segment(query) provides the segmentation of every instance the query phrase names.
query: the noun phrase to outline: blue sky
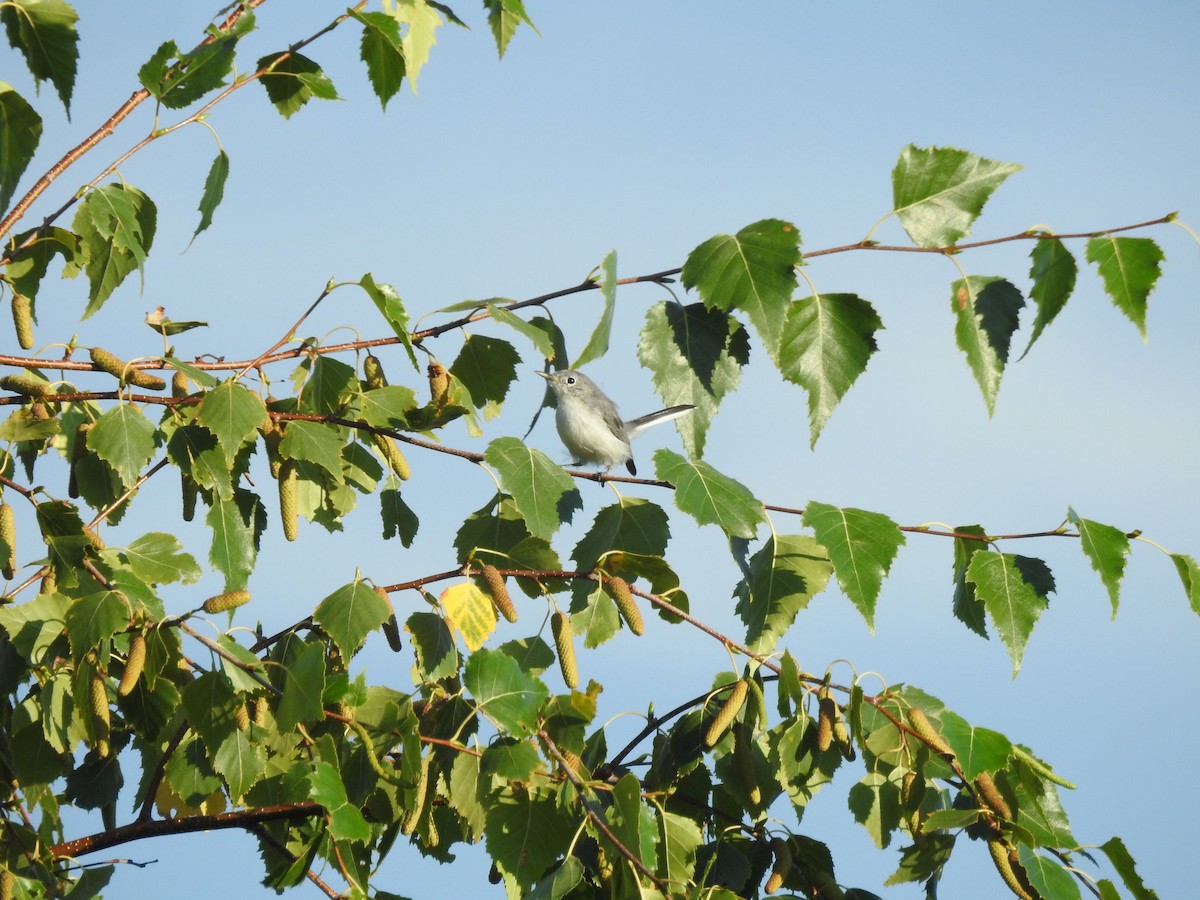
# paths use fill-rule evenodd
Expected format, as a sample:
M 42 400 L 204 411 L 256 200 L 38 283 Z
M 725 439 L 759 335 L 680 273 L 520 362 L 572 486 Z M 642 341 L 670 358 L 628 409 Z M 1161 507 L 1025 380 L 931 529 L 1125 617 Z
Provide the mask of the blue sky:
M 890 169 L 905 144 L 953 146 L 1025 166 L 996 193 L 973 230 L 980 239 L 1044 224 L 1061 233 L 1121 226 L 1177 211 L 1198 225 L 1197 108 L 1191 79 L 1200 11 L 1194 3 L 821 4 L 527 3 L 540 37 L 523 29 L 500 62 L 478 9 L 455 5 L 474 31 L 443 28 L 414 98 L 407 90 L 382 113 L 357 60 L 357 29 L 345 26 L 307 50 L 330 74 L 344 102 L 311 104 L 285 123 L 253 85 L 217 108 L 209 121 L 232 158 L 231 178 L 213 227 L 187 249 L 214 140 L 197 126 L 155 143 L 120 171 L 158 203 L 159 229 L 141 296 L 131 280 L 95 318 L 75 323 L 86 301 L 82 281 L 48 285 L 39 301 L 41 336 L 59 330 L 131 357 L 157 352 L 141 315 L 161 302 L 173 318 L 210 320 L 213 328 L 178 339 L 179 353 L 251 358 L 280 337 L 331 277 L 354 280 L 366 271 L 395 286 L 415 317 L 467 298 L 524 298 L 579 282 L 614 248 L 621 277 L 677 266 L 704 239 L 770 216 L 796 222 L 807 250 L 855 242 L 891 207 Z M 907 254 L 847 254 L 818 258 L 806 271 L 821 291 L 853 291 L 873 302 L 885 323 L 876 356 L 810 451 L 804 393 L 782 383 L 759 352 L 713 424 L 705 459 L 768 502 L 797 507 L 810 500 L 882 511 L 903 524 L 982 522 L 992 533 L 1054 529 L 1072 504 L 1083 516 L 1144 533 L 1170 550 L 1200 555 L 1195 447 L 1200 440 L 1200 359 L 1195 351 L 1200 252 L 1182 228 L 1153 230 L 1168 259 L 1149 308 L 1147 344 L 1104 296 L 1093 267 L 1082 265 L 1076 295 L 1025 361 L 1009 366 L 991 419 L 954 340 L 948 286 L 959 274 L 947 260 Z M 950 617 L 952 547 L 944 539 L 911 535 L 883 589 L 874 635 L 836 590 L 817 598 L 783 643 L 812 671 L 839 659 L 930 691 L 967 719 L 1026 743 L 1081 787 L 1065 800 L 1077 838 L 1097 844 L 1119 832 L 1160 897 L 1181 896 L 1194 883 L 1180 836 L 1191 823 L 1183 787 L 1200 727 L 1187 711 L 1200 676 L 1199 631 L 1168 558 L 1144 543 L 1131 556 L 1117 620 L 1074 540 L 1009 543 L 1001 548 L 1045 558 L 1059 582 L 1014 681 L 1002 644 L 972 635 Z M 305 527 L 301 544 L 286 547 L 271 527 L 243 625 L 260 616 L 267 632 L 296 620 L 355 571 L 393 583 L 448 567 L 452 531 L 490 492 L 487 475 L 437 454 L 412 452 L 408 502 L 424 514 L 414 550 L 381 544 L 369 501 L 335 537 Z M 204 25 L 198 4 L 78 2 L 83 53 L 70 124 L 42 90 L 46 131 L 33 176 L 97 126 L 136 88 L 136 70 L 165 38 L 189 47 Z M 655 621 L 640 643 L 626 633 L 581 662 L 606 685 L 600 718 L 694 696 L 728 660 L 710 639 Z M 161 861 L 148 869 L 119 867 L 110 896 L 166 890 L 173 896 L 249 895 L 260 876 L 252 839 L 224 833 L 131 844 L 119 855 Z M 720 535 L 675 515 L 670 555 L 701 618 L 736 633 L 731 592 L 738 576 Z M 817 798 L 800 830 L 829 840 L 844 882 L 878 892 L 898 857 L 877 851 L 844 809 L 853 769 Z M 656 287 L 622 289 L 610 353 L 587 370 L 632 417 L 658 405 L 634 352 L 644 310 L 666 296 Z M 491 896 L 479 854 L 448 868 L 397 849 L 378 886 L 410 897 Z M 262 7 L 247 61 L 315 31 L 343 7 L 272 0 Z M 347 340 L 349 324 L 371 337 L 387 331 L 364 296 L 343 290 L 326 302 L 302 333 Z M 485 437 L 524 433 L 542 397 L 536 354 L 521 346 L 527 368 Z M 45 213 L 152 126 L 148 105 L 50 191 Z M 960 844 L 943 896 L 1004 897 L 981 844 Z M 1005 275 L 1027 289 L 1028 246 L 1006 245 L 960 256 L 969 273 Z M 577 295 L 553 307 L 577 353 L 600 312 L 598 296 Z M 378 643 L 360 657 L 370 677 L 407 684 L 407 662 Z M 527 440 L 566 461 L 548 415 Z M 644 436 L 638 460 L 679 439 L 666 427 Z M 585 483 L 583 526 L 613 495 Z M 1 76 L 32 98 L 25 71 L 9 52 Z M 162 525 L 151 508 L 127 521 L 130 536 Z M 201 559 L 208 539 L 198 526 L 182 533 Z M 454 429 L 447 439 L 474 451 L 485 445 Z M 669 496 L 634 487 L 629 492 L 670 507 Z M 382 355 L 390 373 L 403 371 L 399 351 Z M 905 242 L 894 220 L 876 238 Z M 447 361 L 458 351 L 450 337 L 434 349 Z M 799 531 L 798 522 L 774 518 L 779 532 Z M 195 606 L 195 592 L 179 593 L 178 609 Z M 557 540 L 565 556 L 579 527 Z M 911 885 L 884 896 L 919 897 Z

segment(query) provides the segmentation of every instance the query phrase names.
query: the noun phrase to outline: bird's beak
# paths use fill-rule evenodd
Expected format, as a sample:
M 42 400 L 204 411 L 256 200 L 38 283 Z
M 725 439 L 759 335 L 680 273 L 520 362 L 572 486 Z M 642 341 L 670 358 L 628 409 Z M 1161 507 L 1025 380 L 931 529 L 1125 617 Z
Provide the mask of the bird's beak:
M 539 370 L 536 370 L 535 373 L 548 381 L 551 380 L 551 375 L 547 373 L 543 372 Z

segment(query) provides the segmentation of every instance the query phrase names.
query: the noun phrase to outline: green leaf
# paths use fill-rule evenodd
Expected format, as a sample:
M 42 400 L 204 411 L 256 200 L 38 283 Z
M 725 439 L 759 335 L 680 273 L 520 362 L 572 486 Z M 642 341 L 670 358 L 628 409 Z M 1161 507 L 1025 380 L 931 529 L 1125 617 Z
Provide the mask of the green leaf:
M 178 582 L 189 584 L 197 582 L 202 573 L 194 557 L 183 551 L 183 547 L 179 540 L 170 534 L 160 533 L 149 533 L 133 541 L 123 552 L 134 574 L 141 580 L 149 584 L 168 584 Z
M 21 177 L 34 155 L 42 133 L 42 119 L 29 103 L 7 83 L 0 81 L 0 209 L 6 210 Z M 8 7 L 0 7 L 0 13 L 9 13 Z
M 138 408 L 126 403 L 112 407 L 98 419 L 88 437 L 88 447 L 102 459 L 109 463 L 120 479 L 123 487 L 128 488 L 135 482 L 153 455 L 155 448 L 155 427 Z
M 1074 288 L 1077 274 L 1077 266 L 1074 257 L 1061 240 L 1045 237 L 1036 241 L 1031 253 L 1032 262 L 1030 276 L 1033 281 L 1030 296 L 1038 307 L 1029 341 L 1022 358 L 1027 354 L 1044 329 L 1049 326 L 1065 306 Z
M 380 492 L 382 535 L 385 540 L 398 536 L 403 546 L 407 548 L 411 545 L 418 531 L 419 521 L 415 513 L 404 501 L 399 491 L 395 486 L 400 482 L 392 475 L 389 482 L 392 486 Z
M 973 583 L 1013 661 L 1013 675 L 1017 674 L 1028 638 L 1040 614 L 1047 606 L 1047 594 L 1054 590 L 1054 582 L 1049 570 L 1041 560 L 1010 554 L 981 550 L 974 554 L 966 573 L 967 580 Z
M 1092 567 L 1099 575 L 1109 595 L 1113 617 L 1117 615 L 1120 587 L 1130 549 L 1128 537 L 1120 529 L 1079 517 L 1072 508 L 1068 508 L 1068 520 L 1079 529 L 1081 547 Z
M 5 271 L 6 275 L 17 292 L 33 299 L 36 295 L 41 281 L 47 273 L 50 262 L 56 254 L 61 255 L 69 266 L 74 262 L 79 251 L 80 243 L 78 236 L 66 229 L 55 227 L 48 227 L 21 233 L 12 239 L 13 246 L 21 246 L 31 241 L 24 249 L 14 254 Z M 0 138 L 1 144 L 5 138 Z
M 415 612 L 406 620 L 405 629 L 409 634 L 417 657 L 417 668 L 429 681 L 437 681 L 456 673 L 458 669 L 458 654 L 450 628 L 441 616 L 428 612 Z
M 219 745 L 211 757 L 214 770 L 223 777 L 235 802 L 239 802 L 250 788 L 262 778 L 266 769 L 266 751 L 261 745 L 253 741 L 250 730 L 242 730 L 235 728 Z
M 878 848 L 883 849 L 889 845 L 892 833 L 900 827 L 901 817 L 900 786 L 881 772 L 868 772 L 849 792 L 848 805 L 856 821 L 864 827 Z
M 657 832 L 656 823 L 649 807 L 641 798 L 640 784 L 636 775 L 627 772 L 612 788 L 611 827 L 619 842 L 645 864 L 653 866 L 655 859 L 655 840 Z
M 385 4 L 385 10 L 403 26 L 408 25 L 401 41 L 406 71 L 413 94 L 417 95 L 417 81 L 420 70 L 428 60 L 430 50 L 436 43 L 436 29 L 446 24 L 439 14 L 440 4 L 429 3 L 424 0 L 394 0 L 393 4 Z
M 1193 611 L 1200 615 L 1200 566 L 1193 557 L 1183 554 L 1171 553 L 1170 557 L 1174 564 L 1181 580 Z
M 332 82 L 315 61 L 299 53 L 286 51 L 265 56 L 256 62 L 256 69 L 270 68 L 259 79 L 265 90 L 270 101 L 285 119 L 289 118 L 314 96 L 328 100 L 340 99 Z
M 499 55 L 502 59 L 519 24 L 524 23 L 536 31 L 524 8 L 522 0 L 484 0 L 484 6 L 488 11 L 488 22 L 494 36 Z
M 666 449 L 660 449 L 654 454 L 656 477 L 675 485 L 675 500 L 679 509 L 695 518 L 700 525 L 716 524 L 733 537 L 753 539 L 758 525 L 766 520 L 764 506 L 744 485 L 722 474 L 704 461 L 691 461 Z
M 692 818 L 665 810 L 661 810 L 658 815 L 658 839 L 657 844 L 659 873 L 668 881 L 674 883 L 686 883 L 692 876 L 697 851 L 703 841 L 703 834 L 698 823 Z
M 1158 900 L 1158 896 L 1155 891 L 1147 887 L 1136 869 L 1134 860 L 1121 839 L 1115 836 L 1100 846 L 1100 849 L 1104 852 L 1131 894 L 1137 900 Z
M 209 39 L 186 53 L 180 53 L 174 41 L 165 42 L 139 71 L 138 76 L 144 87 L 167 109 L 180 109 L 189 105 L 211 91 L 223 86 L 234 65 L 236 45 L 241 36 L 254 29 L 255 21 L 253 14 L 246 9 L 230 28 L 223 31 L 211 25 L 207 30 Z
M 527 736 L 535 733 L 538 726 L 537 712 L 550 694 L 544 683 L 523 671 L 515 660 L 501 652 L 487 649 L 476 650 L 468 659 L 464 671 L 464 684 L 487 718 L 495 722 L 502 731 L 515 736 Z
M 40 662 L 45 652 L 59 637 L 64 629 L 67 610 L 74 602 L 60 593 L 42 594 L 25 603 L 0 606 L 0 625 L 7 633 L 7 639 L 23 659 L 32 663 Z
M 813 597 L 825 589 L 833 569 L 824 548 L 812 538 L 805 536 L 779 535 L 773 533 L 750 560 L 746 576 L 737 586 L 734 594 L 738 599 L 736 612 L 746 625 L 746 642 L 753 653 L 765 655 L 773 651 L 778 641 L 789 629 L 799 611 L 805 608 Z
M 531 341 L 538 352 L 549 361 L 555 359 L 557 354 L 552 337 L 545 329 L 522 318 L 508 309 L 493 302 L 489 302 L 486 306 L 489 315 L 496 321 L 512 328 Z
M 234 380 L 230 379 L 207 393 L 199 405 L 195 421 L 215 435 L 228 460 L 232 460 L 238 449 L 252 437 L 267 418 L 266 408 L 260 396 Z
M 1039 897 L 1055 900 L 1074 900 L 1081 897 L 1079 884 L 1068 870 L 1059 862 L 1037 853 L 1023 843 L 1018 846 L 1020 861 L 1031 884 Z
M 416 398 L 412 388 L 396 385 L 378 388 L 363 392 L 360 399 L 360 419 L 373 427 L 403 429 L 406 425 L 406 414 L 416 407 Z
M 65 625 L 75 659 L 81 659 L 88 650 L 94 648 L 101 642 L 129 626 L 131 610 L 127 599 L 117 590 L 104 590 L 89 595 L 77 601 L 66 611 Z
M 956 537 L 954 541 L 954 551 L 953 576 L 954 584 L 953 607 L 954 615 L 970 629 L 986 639 L 988 635 L 986 627 L 986 611 L 982 602 L 977 595 L 974 584 L 965 577 L 971 561 L 976 552 L 987 549 L 988 545 L 985 541 Z M 975 535 L 981 538 L 987 536 L 984 530 L 979 524 L 953 527 L 954 534 Z
M 364 581 L 357 579 L 327 596 L 315 609 L 312 617 L 335 641 L 344 660 L 349 661 L 355 654 L 369 633 L 390 617 L 389 605 Z
M 298 420 L 288 421 L 278 450 L 283 457 L 311 462 L 323 469 L 335 480 L 340 481 L 342 476 L 342 452 L 345 442 L 334 429 L 321 423 Z
M 317 415 L 339 415 L 353 398 L 359 396 L 361 388 L 355 369 L 345 363 L 322 354 L 315 359 L 307 359 L 299 369 L 309 373 L 299 393 L 299 411 Z
M 572 855 L 565 858 L 562 863 L 534 885 L 533 889 L 523 896 L 528 900 L 560 900 L 569 896 L 582 880 L 584 873 L 584 866 L 576 856 Z
M 409 317 L 401 299 L 395 289 L 388 283 L 377 283 L 368 272 L 360 280 L 359 284 L 371 299 L 401 342 L 408 354 L 413 366 L 417 368 L 416 356 L 413 350 L 408 329 Z
M 0 18 L 6 29 L 9 44 L 21 52 L 36 83 L 46 79 L 52 83 L 69 116 L 71 99 L 76 76 L 78 55 L 78 36 L 75 26 L 78 16 L 75 10 L 63 0 L 15 0 L 0 7 Z M 0 209 L 8 206 L 6 201 L 0 203 Z
M 600 320 L 597 324 L 586 345 L 573 362 L 572 367 L 578 369 L 593 360 L 598 359 L 606 354 L 608 350 L 616 299 L 617 282 L 616 251 L 612 249 L 605 257 L 601 265 L 602 270 L 600 288 L 604 304 Z
M 662 302 L 649 309 L 639 340 L 638 355 L 640 363 L 652 371 L 655 389 L 667 406 L 689 404 L 695 407 L 689 414 L 675 420 L 686 450 L 693 457 L 702 456 L 708 428 L 722 400 L 738 386 L 741 370 L 749 361 L 749 337 L 743 326 L 727 313 L 698 304 L 686 305 Z
M 631 553 L 652 556 L 663 556 L 670 536 L 667 514 L 661 507 L 644 499 L 622 497 L 620 502 L 601 509 L 597 514 L 591 527 L 574 548 L 572 558 L 580 570 L 589 571 L 601 563 L 601 557 L 610 553 Z
M 486 849 L 500 871 L 511 875 L 523 889 L 516 894 L 522 896 L 559 858 L 570 845 L 579 826 L 565 810 L 561 810 L 556 800 L 556 792 L 548 788 L 516 785 L 512 789 L 500 792 L 487 808 L 485 830 Z
M 789 312 L 790 298 L 797 285 L 795 267 L 801 263 L 799 232 L 793 224 L 776 219 L 766 219 L 747 226 L 734 235 L 718 235 L 702 243 L 690 253 L 682 269 L 681 279 L 686 289 L 696 288 L 706 305 L 727 312 L 737 309 L 746 311 L 771 359 L 778 362 L 784 322 Z
M 1144 340 L 1147 336 L 1146 323 L 1147 299 L 1161 274 L 1160 263 L 1166 258 L 1157 243 L 1148 238 L 1116 237 L 1104 235 L 1089 239 L 1086 245 L 1086 259 L 1096 265 L 1103 281 L 1105 289 L 1115 306 L 1136 325 Z
M 1012 174 L 1021 169 L 1020 165 L 994 161 L 954 148 L 918 148 L 910 144 L 902 151 L 892 174 L 894 212 L 905 230 L 916 245 L 924 247 L 951 247 L 969 233 L 971 226 L 994 191 Z
M 883 327 L 881 319 L 869 302 L 853 294 L 827 294 L 807 297 L 790 304 L 780 340 L 778 364 L 784 378 L 800 385 L 807 391 L 810 426 L 810 446 L 814 446 L 826 422 L 839 402 L 866 367 L 870 357 L 877 349 L 874 333 Z
M 966 355 L 968 363 L 985 399 L 990 416 L 993 412 L 1003 371 L 1008 359 L 1011 338 L 1019 324 L 1019 311 L 1026 304 L 1019 291 L 1007 281 L 998 277 L 968 276 L 967 280 L 957 279 L 952 286 L 951 308 L 956 317 L 955 334 L 957 345 Z
M 364 843 L 370 839 L 371 829 L 358 808 L 349 802 L 341 775 L 333 765 L 324 761 L 317 761 L 312 765 L 312 799 L 323 806 L 329 814 L 328 825 L 330 835 L 336 840 Z
M 520 361 L 520 357 L 513 346 L 506 341 L 481 335 L 469 335 L 455 360 L 449 368 L 450 373 L 470 392 L 472 405 L 481 410 L 491 404 L 500 404 L 508 393 L 509 388 L 516 377 L 516 366 Z
M 578 506 L 579 498 L 573 479 L 543 453 L 527 447 L 518 439 L 511 437 L 501 437 L 491 442 L 484 454 L 485 461 L 497 471 L 505 488 L 511 495 L 530 532 L 534 535 L 548 540 L 564 520 L 569 519 L 569 510 Z
M 906 542 L 903 534 L 892 520 L 884 515 L 852 508 L 839 508 L 810 500 L 804 511 L 802 523 L 813 529 L 816 539 L 827 549 L 841 589 L 863 615 L 869 627 L 873 630 L 875 608 L 882 584 L 898 551 Z
M 90 546 L 90 539 L 84 531 L 83 523 L 76 508 L 66 501 L 48 501 L 37 504 L 37 519 L 39 528 L 48 547 L 50 559 L 60 579 L 74 573 L 82 562 L 85 548 Z
M 257 495 L 239 488 L 228 498 L 216 496 L 205 520 L 214 533 L 209 558 L 214 567 L 225 574 L 225 591 L 244 589 L 255 564 L 260 538 L 266 523 L 265 509 Z
M 406 63 L 400 33 L 399 23 L 388 14 L 377 12 L 362 12 L 352 9 L 347 12 L 363 26 L 360 50 L 361 59 L 366 64 L 368 77 L 376 95 L 380 100 L 382 108 L 386 109 L 387 102 L 396 94 L 406 73 Z
M 228 178 L 230 165 L 229 157 L 222 148 L 214 159 L 205 181 L 203 193 L 198 208 L 201 214 L 201 219 L 193 235 L 192 240 L 211 225 L 213 213 L 222 201 L 226 182 Z
M 1134 900 L 1158 900 L 1158 894 L 1146 886 L 1146 882 L 1142 881 L 1133 858 L 1120 838 L 1109 838 L 1100 847 L 1117 873 L 1128 890 L 1134 896 Z
M 80 239 L 90 286 L 88 303 L 83 318 L 87 318 L 96 312 L 129 274 L 135 270 L 140 274 L 152 244 L 156 228 L 156 207 L 150 198 L 134 187 L 126 184 L 111 184 L 89 191 L 80 203 L 73 221 L 73 227 Z
M 526 782 L 541 764 L 541 757 L 536 747 L 528 740 L 519 741 L 511 738 L 502 738 L 485 749 L 482 761 L 482 773 L 508 781 Z
M 988 729 L 973 726 L 953 712 L 946 710 L 940 714 L 939 731 L 953 751 L 966 777 L 971 781 L 983 772 L 994 772 L 1002 768 L 1013 751 L 1012 743 L 1002 734 Z
M 326 669 L 323 647 L 317 642 L 305 646 L 282 668 L 283 693 L 275 712 L 276 723 L 280 732 L 288 732 L 298 724 L 321 720 L 323 716 L 322 698 L 325 688 Z
M 955 835 L 938 833 L 929 835 L 917 845 L 905 847 L 901 852 L 901 861 L 897 870 L 884 881 L 885 886 L 914 882 L 927 882 L 939 876 L 950 857 L 955 843 Z

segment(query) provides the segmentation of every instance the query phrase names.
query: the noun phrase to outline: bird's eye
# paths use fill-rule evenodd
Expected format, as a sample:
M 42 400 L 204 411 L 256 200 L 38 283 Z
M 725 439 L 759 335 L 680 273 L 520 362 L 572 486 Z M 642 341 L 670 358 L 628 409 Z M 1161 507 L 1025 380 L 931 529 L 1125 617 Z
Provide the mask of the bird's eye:
M 576 378 L 573 376 L 568 376 L 565 380 L 568 385 L 574 385 L 576 382 Z

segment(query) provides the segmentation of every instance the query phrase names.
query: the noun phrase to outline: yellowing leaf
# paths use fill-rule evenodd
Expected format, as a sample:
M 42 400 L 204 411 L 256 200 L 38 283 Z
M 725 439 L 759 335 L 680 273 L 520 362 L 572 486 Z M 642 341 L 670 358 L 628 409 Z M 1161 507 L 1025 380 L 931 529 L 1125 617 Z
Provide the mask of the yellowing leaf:
M 448 587 L 441 595 L 441 602 L 446 614 L 457 631 L 461 634 L 468 649 L 473 652 L 479 649 L 496 628 L 497 622 L 496 613 L 490 598 L 472 582 L 468 581 Z

